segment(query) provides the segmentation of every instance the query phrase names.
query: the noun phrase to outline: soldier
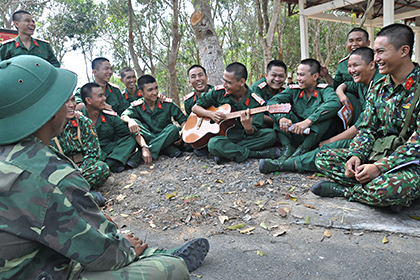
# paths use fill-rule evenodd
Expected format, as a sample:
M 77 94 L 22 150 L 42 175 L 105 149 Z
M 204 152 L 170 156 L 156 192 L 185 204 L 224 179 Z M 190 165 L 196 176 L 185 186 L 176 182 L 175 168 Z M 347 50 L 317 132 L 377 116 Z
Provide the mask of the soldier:
M 331 87 L 326 84 L 320 84 L 318 80 L 319 77 L 320 65 L 318 61 L 314 59 L 306 59 L 301 61 L 297 69 L 297 85 L 292 85 L 280 94 L 273 97 L 267 104 L 292 103 L 292 111 L 287 114 L 278 114 L 274 115 L 275 121 L 275 129 L 277 132 L 277 141 L 281 143 L 283 147 L 282 154 L 278 161 L 265 160 L 261 160 L 259 165 L 260 171 L 264 173 L 271 172 L 272 166 L 279 161 L 283 161 L 290 157 L 294 157 L 299 156 L 309 151 L 319 144 L 323 137 L 329 129 L 340 106 L 337 96 Z M 292 143 L 300 144 L 296 150 Z M 308 127 L 310 130 L 309 134 L 304 134 Z
M 75 109 L 76 104 L 75 97 L 72 95 L 66 103 L 67 109 L 67 114 L 63 132 L 52 140 L 49 144 L 72 160 L 80 169 L 84 178 L 88 181 L 91 189 L 95 189 L 103 185 L 109 175 L 109 169 L 108 165 L 100 160 L 101 152 L 100 146 L 95 127 L 90 119 L 76 112 Z M 91 192 L 99 206 L 104 206 L 104 201 L 102 195 L 95 191 L 91 190 Z
M 189 279 L 189 273 L 201 264 L 210 248 L 207 239 L 195 239 L 181 247 L 170 250 L 152 249 L 132 234 L 124 236 L 117 232 L 117 227 L 104 216 L 88 191 L 89 185 L 75 165 L 61 154 L 56 152 L 48 147 L 50 140 L 61 132 L 67 111 L 65 104 L 77 83 L 77 75 L 69 71 L 55 68 L 41 58 L 21 55 L 0 64 L 0 103 L 2 107 L 0 118 L 0 174 L 3 174 L 0 183 L 1 190 L 0 203 L 7 211 L 0 211 L 0 279 L 146 279 L 150 280 L 171 279 Z
M 375 61 L 378 65 L 380 74 L 387 74 L 376 83 L 370 93 L 366 104 L 365 117 L 363 121 L 359 126 L 357 135 L 351 143 L 349 149 L 337 149 L 321 151 L 317 156 L 316 166 L 335 182 L 325 181 L 315 184 L 312 188 L 312 192 L 321 196 L 338 196 L 345 197 L 350 201 L 357 201 L 371 205 L 380 206 L 393 206 L 392 210 L 399 211 L 402 206 L 410 206 L 413 200 L 420 196 L 420 167 L 418 163 L 409 164 L 419 160 L 420 154 L 419 132 L 420 122 L 419 114 L 420 109 L 418 99 L 420 92 L 419 84 L 420 68 L 411 61 L 412 51 L 414 43 L 414 33 L 410 27 L 402 24 L 390 24 L 377 33 L 374 45 L 375 55 Z M 379 152 L 378 145 L 386 136 L 399 134 L 405 139 L 403 143 L 391 148 L 389 154 L 385 154 L 377 159 L 371 160 L 375 154 L 374 149 Z
M 5 41 L 0 45 L 0 61 L 5 60 L 20 55 L 34 55 L 43 58 L 54 66 L 59 68 L 60 64 L 54 54 L 48 41 L 37 39 L 31 38 L 36 28 L 35 22 L 32 16 L 28 11 L 20 10 L 13 13 L 12 18 L 14 24 L 18 31 L 18 35 L 16 38 Z
M 245 66 L 237 61 L 227 66 L 223 75 L 224 84 L 216 87 L 201 97 L 194 106 L 192 111 L 199 116 L 209 118 L 219 124 L 225 117 L 224 112 L 205 110 L 211 106 L 218 107 L 224 104 L 229 104 L 234 111 L 242 111 L 240 120 L 236 120 L 236 125 L 227 131 L 227 136 L 216 136 L 210 139 L 208 143 L 208 151 L 215 156 L 215 162 L 218 164 L 227 159 L 241 162 L 250 157 L 260 158 L 265 157 L 277 158 L 280 154 L 279 148 L 266 148 L 273 145 L 275 141 L 275 134 L 273 129 L 263 129 L 263 113 L 251 115 L 249 109 L 263 106 L 264 100 L 256 94 L 252 92 L 246 84 L 246 80 L 248 74 Z
M 140 133 L 145 139 L 149 146 L 143 146 L 150 149 L 151 157 L 155 160 L 161 151 L 172 157 L 176 157 L 180 156 L 182 152 L 175 146 L 175 142 L 180 141 L 180 129 L 172 123 L 172 117 L 182 128 L 187 119 L 179 107 L 171 99 L 167 98 L 162 103 L 158 101 L 158 96 L 159 90 L 155 78 L 150 75 L 143 75 L 138 80 L 138 86 L 143 97 L 136 101 L 132 102 L 130 107 L 122 113 L 122 120 L 127 123 L 129 130 L 133 133 Z
M 265 160 L 265 163 L 261 163 L 260 167 L 265 169 L 259 170 L 264 173 L 268 173 L 276 171 L 297 171 L 302 172 L 306 171 L 315 172 L 319 172 L 315 165 L 315 157 L 320 150 L 335 148 L 348 148 L 351 141 L 357 132 L 357 128 L 363 119 L 363 114 L 353 116 L 357 119 L 357 120 L 353 126 L 343 132 L 320 143 L 318 148 L 297 157 L 291 157 L 286 160 Z M 382 76 L 375 65 L 373 50 L 366 47 L 355 49 L 350 55 L 348 64 L 349 72 L 355 81 L 351 82 L 346 82 L 340 85 L 336 90 L 342 92 L 347 91 L 351 94 L 357 95 L 362 101 L 366 100 L 369 90 Z M 363 103 L 363 109 L 365 108 L 365 104 Z
M 120 72 L 120 78 L 121 82 L 123 82 L 126 87 L 126 88 L 123 94 L 124 98 L 130 103 L 142 97 L 141 91 L 137 88 L 136 81 L 137 80 L 135 72 L 131 67 L 124 67 Z
M 188 70 L 187 75 L 188 73 L 189 81 L 190 85 L 195 89 L 189 94 L 184 97 L 184 107 L 188 118 L 191 113 L 192 107 L 194 106 L 201 95 L 205 93 L 214 88 L 214 86 L 208 84 L 208 77 L 206 71 L 204 67 L 200 65 L 192 65 Z M 193 149 L 193 153 L 200 157 L 207 156 L 208 152 L 207 147 L 204 147 L 200 149 Z M 190 152 L 192 148 L 189 145 L 186 150 Z
M 352 77 L 348 74 L 347 67 L 349 55 L 340 61 L 334 78 L 328 73 L 328 69 L 322 66 L 320 74 L 326 79 L 327 83 L 334 86 L 334 90 L 341 84 L 346 81 L 352 82 Z M 366 30 L 356 27 L 351 30 L 347 35 L 346 44 L 346 50 L 350 53 L 356 49 L 362 47 L 368 47 L 370 44 L 369 35 Z
M 114 111 L 119 115 L 129 106 L 129 102 L 125 99 L 120 90 L 118 86 L 113 84 L 109 83 L 110 79 L 113 74 L 113 70 L 111 65 L 108 59 L 101 57 L 95 58 L 92 62 L 92 72 L 95 79 L 95 83 L 100 85 L 102 89 L 105 93 L 105 96 L 107 101 L 105 109 L 109 111 Z M 78 104 L 76 108 L 78 110 L 82 110 L 85 106 L 81 98 L 80 93 L 76 93 L 76 101 Z
M 250 86 L 251 91 L 256 93 L 260 96 L 267 102 L 274 96 L 287 88 L 284 84 L 287 76 L 287 67 L 283 61 L 279 60 L 273 60 L 268 63 L 265 75 L 266 76 Z M 267 127 L 273 127 L 273 119 L 266 114 L 264 117 L 264 122 Z
M 124 171 L 126 163 L 130 168 L 136 168 L 141 161 L 142 155 L 150 159 L 150 151 L 147 155 L 143 155 L 141 151 L 139 151 L 130 156 L 136 149 L 136 139 L 133 137 L 142 138 L 138 135 L 132 135 L 125 124 L 115 112 L 111 111 L 105 110 L 106 100 L 103 89 L 97 83 L 87 83 L 80 89 L 81 97 L 86 106 L 82 111 L 82 113 L 91 119 L 96 128 L 100 144 L 102 151 L 101 160 L 106 162 L 112 172 L 118 173 Z M 145 150 L 144 153 L 149 152 Z

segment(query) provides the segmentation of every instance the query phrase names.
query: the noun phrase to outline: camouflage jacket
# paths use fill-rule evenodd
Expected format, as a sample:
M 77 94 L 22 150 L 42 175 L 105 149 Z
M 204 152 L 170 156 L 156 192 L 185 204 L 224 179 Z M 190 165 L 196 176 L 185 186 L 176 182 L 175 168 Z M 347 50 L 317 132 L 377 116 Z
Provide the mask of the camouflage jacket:
M 78 170 L 35 137 L 30 135 L 28 138 L 13 144 L 0 146 L 0 204 L 3 211 L 0 212 L 0 279 L 77 279 L 82 269 L 86 269 L 94 271 L 115 270 L 132 262 L 135 257 L 135 253 L 128 240 L 118 233 L 115 225 L 107 220 L 93 200 L 92 196 L 87 193 L 89 186 Z
M 351 143 L 349 156 L 357 156 L 365 163 L 371 151 L 375 140 L 384 136 L 393 135 L 399 135 L 403 127 L 407 112 L 411 106 L 416 105 L 408 128 L 407 135 L 410 136 L 406 144 L 397 148 L 393 154 L 374 163 L 383 173 L 403 163 L 414 160 L 420 159 L 420 129 L 419 106 L 420 100 L 415 104 L 410 104 L 413 98 L 416 90 L 419 85 L 420 71 L 419 65 L 414 70 L 408 75 L 406 80 L 403 84 L 394 85 L 392 79 L 388 75 L 378 81 L 369 93 L 364 116 L 365 117 L 359 127 L 358 133 Z
M 101 155 L 101 151 L 99 142 L 95 127 L 90 119 L 82 115 L 80 115 L 68 121 L 65 127 L 63 132 L 56 137 L 63 152 L 67 156 L 72 156 L 78 154 L 83 154 L 83 161 L 80 168 L 84 168 L 93 162 L 99 161 Z M 58 150 L 60 150 L 57 145 L 54 139 L 49 144 Z M 78 133 L 78 129 L 80 133 L 80 139 Z

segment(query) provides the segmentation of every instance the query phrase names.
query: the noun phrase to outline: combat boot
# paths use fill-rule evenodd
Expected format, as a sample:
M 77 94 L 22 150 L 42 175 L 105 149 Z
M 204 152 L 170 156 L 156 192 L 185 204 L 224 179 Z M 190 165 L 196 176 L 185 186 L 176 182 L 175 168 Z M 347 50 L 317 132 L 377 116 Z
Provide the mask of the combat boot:
M 287 159 L 292 156 L 293 152 L 294 154 L 295 148 L 290 144 L 282 147 L 281 154 L 279 158 L 277 159 L 283 161 Z
M 128 166 L 134 169 L 138 167 L 143 161 L 142 154 L 142 150 L 140 149 L 132 155 L 128 160 L 126 164 Z
M 260 172 L 266 174 L 271 173 L 277 171 L 281 171 L 283 167 L 285 161 L 277 159 L 261 159 L 259 163 L 259 168 Z
M 301 146 L 299 146 L 293 153 L 290 157 L 296 157 L 306 153 L 307 151 L 308 153 L 308 149 L 306 149 Z
M 199 238 L 191 241 L 186 244 L 171 254 L 175 256 L 180 257 L 184 260 L 189 272 L 193 271 L 199 267 L 205 258 L 210 248 L 208 240 L 204 238 Z
M 279 156 L 280 158 L 281 153 L 280 149 L 276 147 L 272 147 L 264 150 L 256 151 L 250 151 L 249 157 L 256 158 L 264 158 L 277 159 Z
M 330 181 L 324 181 L 316 183 L 312 186 L 311 191 L 315 194 L 322 197 L 343 197 L 346 195 L 344 195 L 346 187 L 341 185 L 338 183 Z

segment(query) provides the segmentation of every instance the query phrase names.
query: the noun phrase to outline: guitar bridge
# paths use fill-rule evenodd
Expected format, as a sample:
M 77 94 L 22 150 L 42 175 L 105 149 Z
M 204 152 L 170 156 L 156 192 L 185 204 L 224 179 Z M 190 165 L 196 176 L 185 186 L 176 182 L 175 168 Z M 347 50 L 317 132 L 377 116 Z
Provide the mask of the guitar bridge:
M 198 121 L 196 126 L 196 130 L 200 129 L 203 119 L 201 116 Z

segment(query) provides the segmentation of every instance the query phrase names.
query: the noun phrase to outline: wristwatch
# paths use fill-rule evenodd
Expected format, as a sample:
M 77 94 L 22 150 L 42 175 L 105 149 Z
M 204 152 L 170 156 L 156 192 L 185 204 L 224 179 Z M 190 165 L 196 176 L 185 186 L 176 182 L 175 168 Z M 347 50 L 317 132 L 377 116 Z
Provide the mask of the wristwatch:
M 142 145 L 141 148 L 148 148 L 150 147 L 146 144 L 144 145 Z

